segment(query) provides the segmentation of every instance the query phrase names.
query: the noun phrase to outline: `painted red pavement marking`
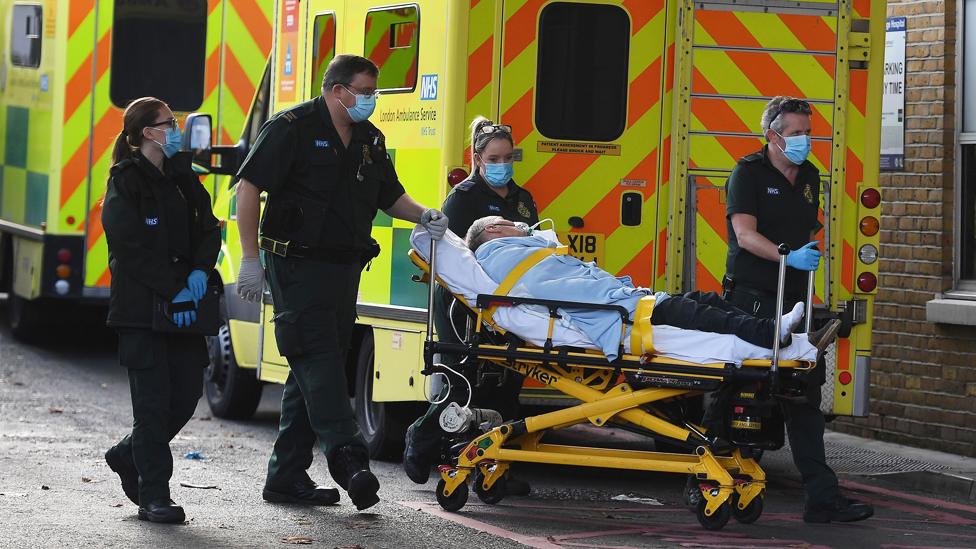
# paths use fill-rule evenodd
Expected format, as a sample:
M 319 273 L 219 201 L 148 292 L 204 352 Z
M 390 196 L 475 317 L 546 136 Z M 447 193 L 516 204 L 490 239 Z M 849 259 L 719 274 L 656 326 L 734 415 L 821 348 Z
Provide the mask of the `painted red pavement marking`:
M 961 546 L 957 547 L 949 546 L 931 546 L 909 545 L 883 544 L 879 547 L 886 549 L 972 549 L 972 546 Z
M 437 504 L 418 502 L 398 502 L 402 505 L 413 508 L 418 508 L 423 511 L 433 515 L 475 530 L 499 537 L 505 538 L 530 547 L 541 549 L 561 549 L 560 545 L 555 544 L 545 538 L 520 534 L 476 520 L 460 514 L 445 511 Z
M 973 506 L 951 502 L 923 496 L 913 495 L 897 491 L 846 480 L 841 480 L 842 485 L 859 491 L 876 493 L 877 494 L 902 499 L 933 506 L 976 514 L 976 506 Z
M 909 503 L 900 503 L 882 498 L 866 497 L 861 496 L 859 499 L 876 506 L 883 507 L 903 512 L 908 514 L 925 516 L 944 524 L 955 525 L 972 525 L 976 524 L 976 520 L 967 519 L 948 512 L 926 509 L 922 509 Z

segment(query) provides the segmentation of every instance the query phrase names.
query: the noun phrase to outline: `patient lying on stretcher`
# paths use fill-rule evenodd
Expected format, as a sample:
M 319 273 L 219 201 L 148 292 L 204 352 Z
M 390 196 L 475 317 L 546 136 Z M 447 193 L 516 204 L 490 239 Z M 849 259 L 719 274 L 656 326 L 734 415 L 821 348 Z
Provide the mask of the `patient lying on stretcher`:
M 713 293 L 692 292 L 683 296 L 674 296 L 634 286 L 629 277 L 614 277 L 592 263 L 585 263 L 574 257 L 557 253 L 543 259 L 527 270 L 508 292 L 509 296 L 625 306 L 632 318 L 640 298 L 654 293 L 656 300 L 652 316 L 654 349 L 657 354 L 694 362 L 740 362 L 747 359 L 770 358 L 775 335 L 775 321 L 757 318 L 735 308 Z M 492 293 L 524 259 L 542 249 L 559 247 L 558 239 L 553 231 L 536 231 L 530 236 L 524 228 L 496 216 L 476 220 L 468 232 L 465 243 L 474 253 L 459 249 L 461 240 L 450 232 L 437 249 L 437 274 L 455 292 L 473 304 L 477 293 Z M 622 320 L 617 313 L 604 310 L 560 309 L 561 318 L 553 335 L 554 344 L 601 349 L 610 361 L 617 357 L 622 333 Z M 783 345 L 780 357 L 787 360 L 814 360 L 836 335 L 836 327 L 809 337 L 805 334 L 790 335 L 803 318 L 802 304 L 783 316 L 779 337 Z M 524 305 L 514 308 L 499 308 L 494 317 L 500 326 L 536 344 L 545 339 L 548 314 L 544 309 Z M 425 257 L 429 251 L 429 241 L 419 226 L 411 237 L 415 249 Z

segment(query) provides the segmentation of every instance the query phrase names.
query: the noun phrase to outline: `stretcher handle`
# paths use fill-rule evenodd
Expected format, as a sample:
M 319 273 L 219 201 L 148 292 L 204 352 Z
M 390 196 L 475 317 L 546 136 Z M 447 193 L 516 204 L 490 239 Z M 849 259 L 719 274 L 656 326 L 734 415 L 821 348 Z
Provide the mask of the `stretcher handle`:
M 804 328 L 804 333 L 810 333 L 812 328 L 813 314 L 813 304 L 815 289 L 815 275 L 816 271 L 809 271 L 808 278 L 805 313 L 804 320 L 805 321 Z
M 433 342 L 433 320 L 434 300 L 436 281 L 435 261 L 437 241 L 431 238 L 430 244 L 429 261 L 429 278 L 427 306 L 426 333 L 426 342 Z
M 770 371 L 774 373 L 778 371 L 778 364 L 780 349 L 780 339 L 782 316 L 782 312 L 784 300 L 786 265 L 786 257 L 790 253 L 790 249 L 788 245 L 784 243 L 778 246 L 778 253 L 780 253 L 777 286 L 776 305 L 774 311 L 775 326 L 773 352 Z M 777 379 L 774 375 L 773 380 Z

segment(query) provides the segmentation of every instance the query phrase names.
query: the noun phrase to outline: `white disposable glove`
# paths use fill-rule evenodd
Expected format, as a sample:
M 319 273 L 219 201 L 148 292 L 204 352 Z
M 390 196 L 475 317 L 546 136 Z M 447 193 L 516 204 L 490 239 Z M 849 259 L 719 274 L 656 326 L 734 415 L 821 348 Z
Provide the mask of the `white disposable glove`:
M 438 210 L 433 208 L 429 208 L 423 212 L 419 223 L 427 230 L 433 240 L 440 240 L 444 235 L 448 227 L 448 217 Z
M 262 296 L 264 283 L 264 272 L 258 257 L 248 258 L 242 258 L 238 275 L 237 288 L 238 295 L 245 301 L 254 302 L 259 300 Z

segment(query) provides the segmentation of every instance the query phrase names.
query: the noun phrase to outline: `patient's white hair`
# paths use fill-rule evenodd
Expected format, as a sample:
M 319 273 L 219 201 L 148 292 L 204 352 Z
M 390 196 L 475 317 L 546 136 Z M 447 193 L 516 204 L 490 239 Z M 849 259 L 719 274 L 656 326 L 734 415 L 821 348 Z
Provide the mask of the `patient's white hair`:
M 489 240 L 486 230 L 488 226 L 497 223 L 504 219 L 500 216 L 485 216 L 474 221 L 466 233 L 465 242 L 468 248 L 475 251 L 483 244 Z

